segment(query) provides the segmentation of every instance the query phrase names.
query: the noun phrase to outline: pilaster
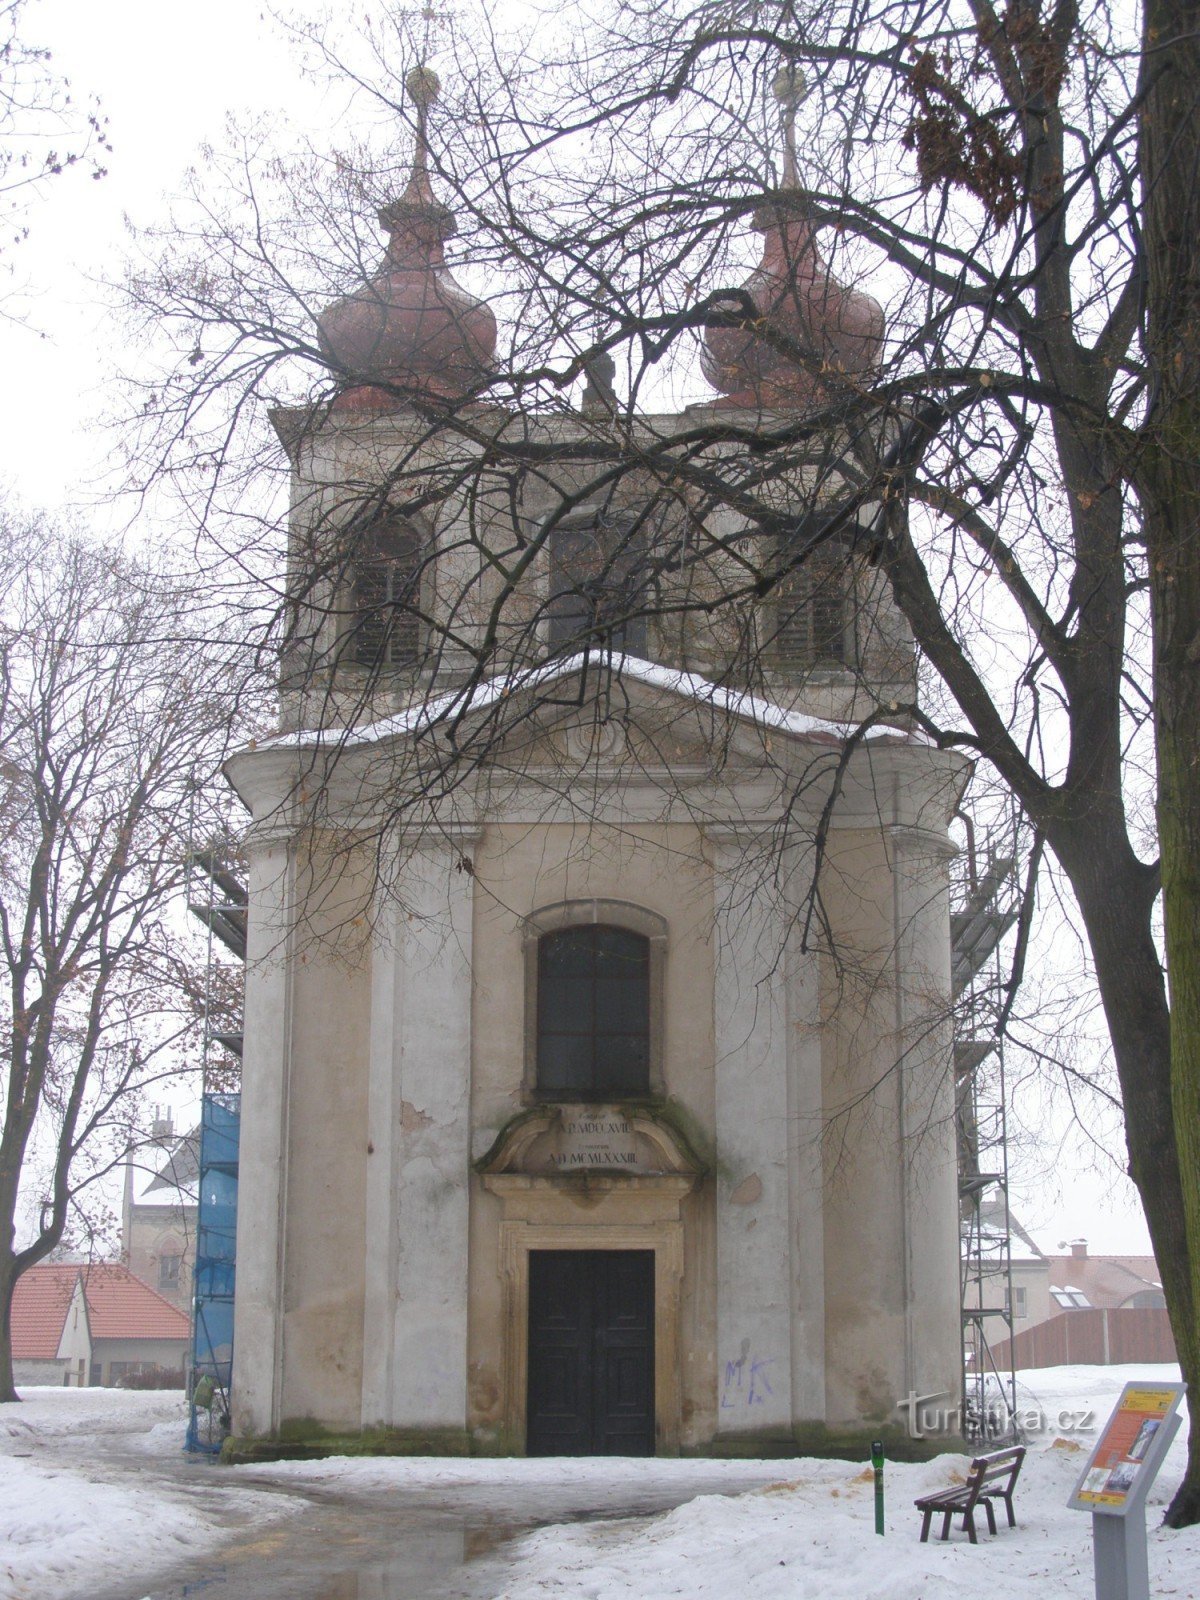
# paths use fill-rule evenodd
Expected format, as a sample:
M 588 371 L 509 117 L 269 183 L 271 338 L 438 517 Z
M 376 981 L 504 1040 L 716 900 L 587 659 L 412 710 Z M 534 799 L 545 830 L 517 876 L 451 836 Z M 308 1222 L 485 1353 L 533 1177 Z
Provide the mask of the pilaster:
M 717 1265 L 717 1434 L 790 1434 L 792 1421 L 792 1189 L 790 1162 L 794 1137 L 789 1102 L 787 1003 L 784 954 L 787 930 L 765 869 L 772 846 L 771 839 L 747 830 L 707 829 L 714 869 L 714 953 L 715 1105 L 717 1136 L 716 1252 Z
M 461 863 L 474 835 L 455 829 L 398 840 L 393 871 L 386 872 L 388 905 L 380 908 L 372 965 L 365 1251 L 366 1265 L 362 1426 L 461 1432 L 466 1427 L 468 1234 L 470 1140 L 472 877 Z
M 284 1272 L 286 1241 L 287 1167 L 292 1017 L 294 864 L 288 837 L 264 835 L 248 840 L 249 917 L 245 985 L 236 1255 L 237 1273 L 232 1389 L 234 1433 L 247 1436 L 272 1434 L 278 1427 L 281 1413 Z

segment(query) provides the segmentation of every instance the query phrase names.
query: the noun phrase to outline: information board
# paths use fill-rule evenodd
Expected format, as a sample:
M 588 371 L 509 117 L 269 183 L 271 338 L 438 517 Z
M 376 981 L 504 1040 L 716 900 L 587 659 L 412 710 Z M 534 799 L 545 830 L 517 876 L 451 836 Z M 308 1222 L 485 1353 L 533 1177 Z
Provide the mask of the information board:
M 1133 1503 L 1140 1504 L 1157 1471 L 1176 1429 L 1169 1425 L 1178 1408 L 1187 1385 L 1136 1381 L 1127 1384 L 1094 1449 L 1068 1503 L 1070 1507 L 1100 1514 L 1123 1516 Z

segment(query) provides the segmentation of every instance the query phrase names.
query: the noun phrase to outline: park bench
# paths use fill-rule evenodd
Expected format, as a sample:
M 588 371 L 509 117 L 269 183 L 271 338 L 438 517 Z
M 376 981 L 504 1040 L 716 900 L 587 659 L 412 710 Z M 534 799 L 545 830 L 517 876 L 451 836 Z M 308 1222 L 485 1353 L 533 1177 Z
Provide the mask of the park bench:
M 1005 1504 L 1010 1528 L 1016 1525 L 1012 1497 L 1026 1451 L 1024 1446 L 1016 1446 L 974 1458 L 966 1483 L 915 1500 L 915 1505 L 923 1514 L 920 1542 L 927 1542 L 932 1517 L 938 1512 L 943 1518 L 940 1540 L 948 1540 L 952 1517 L 962 1513 L 964 1527 L 972 1544 L 978 1543 L 973 1517 L 977 1505 L 983 1504 L 987 1517 L 989 1530 L 994 1535 L 997 1530 L 992 1500 L 1001 1499 Z

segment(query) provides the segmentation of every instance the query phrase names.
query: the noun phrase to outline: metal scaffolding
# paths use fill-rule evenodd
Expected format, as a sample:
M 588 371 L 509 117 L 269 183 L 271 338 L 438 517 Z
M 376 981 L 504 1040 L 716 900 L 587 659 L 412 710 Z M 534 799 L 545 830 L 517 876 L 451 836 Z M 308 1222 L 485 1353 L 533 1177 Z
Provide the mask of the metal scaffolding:
M 1013 859 L 989 851 L 982 872 L 977 865 L 973 828 L 964 816 L 968 833 L 968 881 L 964 900 L 951 917 L 952 989 L 955 1005 L 954 1065 L 961 1251 L 960 1262 L 963 1365 L 963 1433 L 968 1442 L 1002 1442 L 1016 1437 L 1015 1375 L 999 1371 L 993 1355 L 995 1344 L 1013 1334 L 1013 1310 L 1004 1044 L 997 1029 L 999 946 L 1017 919 L 1017 893 Z
M 189 852 L 188 908 L 207 930 L 206 975 L 204 997 L 203 1084 L 198 1183 L 197 1255 L 195 1263 L 191 1403 L 185 1449 L 197 1453 L 218 1453 L 230 1427 L 240 1106 L 240 1094 L 213 1088 L 228 1075 L 217 1064 L 214 1047 L 239 1060 L 243 1049 L 239 1007 L 231 1007 L 229 988 L 218 975 L 231 964 L 218 947 L 242 963 L 246 953 L 248 895 L 239 875 L 236 855 L 224 847 L 211 845 Z

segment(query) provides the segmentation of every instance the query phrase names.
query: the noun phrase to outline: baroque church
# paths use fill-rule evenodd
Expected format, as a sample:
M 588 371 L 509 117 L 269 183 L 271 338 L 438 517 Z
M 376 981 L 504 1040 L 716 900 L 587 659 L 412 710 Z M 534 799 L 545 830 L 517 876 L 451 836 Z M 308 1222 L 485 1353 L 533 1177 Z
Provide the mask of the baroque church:
M 389 243 L 377 275 L 320 317 L 322 348 L 343 383 L 330 407 L 274 413 L 293 470 L 290 567 L 298 642 L 284 664 L 280 733 L 233 757 L 226 770 L 248 811 L 249 915 L 233 1383 L 234 1445 L 243 1450 L 345 1447 L 483 1454 L 788 1454 L 901 1433 L 910 1394 L 958 1396 L 962 1361 L 949 1001 L 948 827 L 968 771 L 896 710 L 916 694 L 912 642 L 876 571 L 834 540 L 741 609 L 706 603 L 736 581 L 737 514 L 704 510 L 711 561 L 655 558 L 688 547 L 687 508 L 631 471 L 606 499 L 578 447 L 603 435 L 612 415 L 611 362 L 596 361 L 576 413 L 522 414 L 479 400 L 498 347 L 495 313 L 454 279 L 443 254 L 456 222 L 430 181 L 426 122 L 438 80 L 423 68 L 406 80 L 419 125 L 409 186 L 379 215 Z M 803 210 L 784 82 L 788 207 L 758 212 L 762 260 L 745 287 L 762 314 L 847 381 L 877 364 L 886 331 L 877 302 L 834 279 Z M 717 417 L 799 416 L 819 398 L 823 378 L 747 325 L 706 332 L 701 366 L 715 397 L 682 413 L 624 420 L 658 442 Z M 541 464 L 489 498 L 484 478 L 516 424 Z M 800 463 L 778 492 L 811 509 L 813 474 Z M 432 430 L 431 406 L 460 424 Z M 654 570 L 654 605 L 637 587 Z

